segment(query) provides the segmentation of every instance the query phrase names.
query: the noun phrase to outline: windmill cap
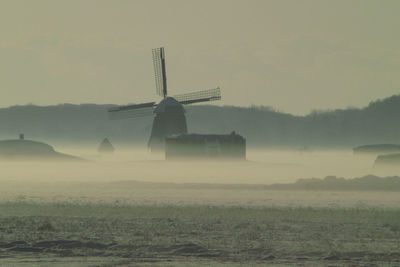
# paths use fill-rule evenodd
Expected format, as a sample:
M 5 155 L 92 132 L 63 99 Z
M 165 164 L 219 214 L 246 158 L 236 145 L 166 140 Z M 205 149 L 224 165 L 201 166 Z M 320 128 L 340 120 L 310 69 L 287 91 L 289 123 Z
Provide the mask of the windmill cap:
M 154 113 L 163 113 L 165 112 L 167 108 L 174 107 L 178 107 L 182 108 L 183 111 L 185 111 L 182 104 L 177 101 L 177 100 L 172 97 L 166 97 L 159 103 L 154 111 Z

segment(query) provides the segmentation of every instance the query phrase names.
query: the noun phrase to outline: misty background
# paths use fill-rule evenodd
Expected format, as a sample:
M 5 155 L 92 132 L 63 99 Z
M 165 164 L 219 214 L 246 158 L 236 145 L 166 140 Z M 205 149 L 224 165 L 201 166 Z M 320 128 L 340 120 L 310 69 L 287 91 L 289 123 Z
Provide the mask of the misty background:
M 298 116 L 273 110 L 272 108 L 255 106 L 251 107 L 217 106 L 203 105 L 186 107 L 186 115 L 190 133 L 210 133 L 225 134 L 235 131 L 245 137 L 250 148 L 287 148 L 305 150 L 316 148 L 350 148 L 361 145 L 380 143 L 400 143 L 400 125 L 398 121 L 400 114 L 400 94 L 388 98 L 372 102 L 367 106 L 361 109 L 353 108 L 328 111 L 315 111 L 305 116 Z M 152 116 L 120 120 L 109 120 L 107 116 L 107 109 L 112 105 L 80 104 L 82 105 L 64 104 L 52 106 L 38 106 L 30 105 L 9 107 L 0 109 L 1 139 L 17 138 L 18 133 L 25 133 L 26 138 L 56 144 L 80 145 L 85 144 L 96 146 L 107 136 L 117 148 L 129 144 L 137 148 L 144 148 L 149 138 L 153 119 Z
M 398 264 L 400 241 L 400 190 L 399 163 L 377 166 L 375 153 L 361 155 L 350 150 L 355 146 L 380 143 L 400 143 L 400 74 L 399 0 L 301 0 L 134 0 L 1 0 L 0 5 L 0 136 L 2 147 L 0 165 L 0 265 L 119 265 L 201 266 L 294 265 L 314 266 L 324 264 L 361 266 Z M 221 88 L 222 100 L 208 104 L 187 106 L 186 113 L 189 132 L 225 134 L 235 131 L 247 139 L 246 161 L 215 160 L 171 161 L 146 149 L 153 118 L 147 117 L 113 121 L 107 118 L 107 109 L 113 106 L 162 100 L 156 97 L 151 49 L 165 46 L 168 92 L 172 95 L 217 87 Z M 83 158 L 70 161 L 58 160 L 54 151 L 44 144 L 26 141 L 1 141 L 17 138 L 22 132 L 27 139 L 49 143 L 58 152 Z M 113 154 L 98 153 L 97 148 L 106 136 L 117 149 Z
M 397 31 L 400 20 L 398 13 L 400 2 L 393 0 L 382 1 L 362 0 L 347 1 L 307 0 L 302 1 L 276 0 L 267 1 L 261 0 L 242 1 L 238 0 L 200 1 L 174 0 L 167 1 L 87 0 L 56 1 L 48 0 L 26 1 L 0 1 L 0 107 L 30 104 L 41 105 L 56 105 L 60 103 L 71 103 L 124 104 L 157 101 L 154 82 L 151 49 L 162 46 L 166 47 L 166 60 L 169 91 L 172 95 L 221 86 L 223 100 L 215 105 L 229 105 L 247 107 L 253 105 L 272 107 L 280 111 L 297 115 L 304 115 L 315 109 L 320 110 L 364 106 L 369 102 L 399 93 L 400 75 L 400 36 Z

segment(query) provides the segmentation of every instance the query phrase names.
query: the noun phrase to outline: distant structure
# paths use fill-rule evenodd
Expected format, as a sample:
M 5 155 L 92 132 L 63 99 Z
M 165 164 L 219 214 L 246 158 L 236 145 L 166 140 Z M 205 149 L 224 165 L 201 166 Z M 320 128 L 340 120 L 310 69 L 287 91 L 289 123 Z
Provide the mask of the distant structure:
M 225 159 L 237 159 L 244 160 L 246 157 L 246 141 L 244 137 L 233 132 L 230 134 L 225 135 L 207 134 L 184 134 L 175 136 L 167 137 L 166 140 L 165 155 L 167 160 L 174 159 L 191 159 L 195 158 L 212 159 L 218 158 Z
M 378 155 L 383 154 L 400 153 L 400 145 L 392 144 L 376 144 L 372 145 L 367 145 L 361 146 L 354 148 L 353 149 L 354 154 L 371 154 Z
M 100 153 L 109 154 L 113 153 L 115 149 L 111 143 L 108 138 L 104 138 L 102 142 L 100 144 L 98 148 L 98 150 Z
M 149 102 L 140 104 L 114 107 L 108 110 L 109 117 L 112 119 L 128 118 L 144 116 L 155 114 L 150 137 L 148 143 L 149 148 L 153 151 L 159 151 L 164 149 L 165 145 L 165 138 L 174 135 L 187 134 L 187 128 L 184 105 L 192 104 L 202 102 L 213 101 L 221 99 L 220 87 L 212 89 L 177 95 L 172 97 L 168 96 L 165 59 L 165 52 L 163 47 L 152 50 L 156 87 L 156 93 L 163 98 L 157 105 L 156 102 Z
M 390 154 L 378 155 L 374 163 L 374 166 L 395 166 L 400 167 L 400 153 L 394 153 Z
M 60 160 L 77 161 L 84 160 L 77 157 L 61 153 L 55 151 L 53 147 L 47 144 L 40 142 L 29 140 L 25 140 L 24 135 L 20 134 L 18 139 L 4 140 L 0 140 L 0 160 Z

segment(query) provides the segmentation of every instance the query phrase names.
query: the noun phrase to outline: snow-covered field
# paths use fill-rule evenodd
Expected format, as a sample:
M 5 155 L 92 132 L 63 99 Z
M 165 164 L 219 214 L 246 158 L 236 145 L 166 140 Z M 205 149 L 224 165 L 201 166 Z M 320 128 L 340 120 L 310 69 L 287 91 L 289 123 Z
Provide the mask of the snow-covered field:
M 330 191 L 272 190 L 262 189 L 261 185 L 277 183 L 291 183 L 300 178 L 322 178 L 328 175 L 342 176 L 347 178 L 358 177 L 368 174 L 387 175 L 396 174 L 396 170 L 377 170 L 373 168 L 374 157 L 357 157 L 347 151 L 319 151 L 302 153 L 294 151 L 249 151 L 247 162 L 166 162 L 159 158 L 150 157 L 146 152 L 126 152 L 105 158 L 83 151 L 70 151 L 93 161 L 82 163 L 39 162 L 0 162 L 0 265 L 17 266 L 200 266 L 272 265 L 291 266 L 295 265 L 376 266 L 391 266 L 400 264 L 400 193 L 395 191 Z

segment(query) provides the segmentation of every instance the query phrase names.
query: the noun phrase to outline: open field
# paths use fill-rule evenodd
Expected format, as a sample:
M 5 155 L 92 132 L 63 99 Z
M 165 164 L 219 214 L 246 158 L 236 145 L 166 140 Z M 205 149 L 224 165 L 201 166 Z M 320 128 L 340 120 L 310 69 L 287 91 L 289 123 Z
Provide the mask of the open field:
M 93 204 L 108 204 L 143 205 L 201 205 L 255 207 L 273 206 L 280 207 L 319 207 L 342 208 L 400 208 L 400 191 L 370 191 L 296 190 L 275 190 L 259 188 L 255 185 L 188 184 L 162 183 L 148 183 L 132 181 L 108 182 L 36 182 L 8 182 L 0 182 L 0 202 L 19 201 L 42 203 L 65 203 L 80 204 L 84 203 Z
M 307 190 L 292 183 L 301 178 L 324 177 L 331 174 L 347 178 L 360 177 L 372 171 L 373 157 L 357 157 L 347 152 L 322 152 L 302 153 L 285 151 L 258 155 L 251 152 L 249 162 L 167 162 L 157 159 L 137 160 L 143 156 L 130 158 L 124 155 L 117 154 L 111 158 L 95 158 L 85 163 L 35 162 L 1 162 L 0 191 L 0 266 L 231 266 L 311 266 L 400 266 L 400 196 L 398 188 L 388 185 L 377 190 L 370 186 L 358 191 L 355 182 L 329 179 L 325 181 L 329 184 L 340 182 L 339 190 Z M 271 186 L 277 183 L 284 184 L 277 187 Z M 376 181 L 377 177 L 366 181 Z M 353 187 L 346 189 L 347 183 Z
M 354 208 L 335 208 L 235 207 L 192 205 L 145 205 L 91 204 L 11 202 L 0 204 L 0 257 L 2 265 L 43 266 L 59 265 L 94 266 L 182 266 L 209 265 L 213 266 L 260 265 L 270 264 L 283 266 L 304 265 L 349 266 L 395 266 L 400 264 L 400 211 L 396 209 Z

